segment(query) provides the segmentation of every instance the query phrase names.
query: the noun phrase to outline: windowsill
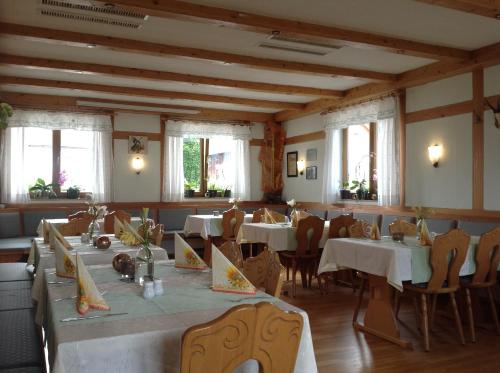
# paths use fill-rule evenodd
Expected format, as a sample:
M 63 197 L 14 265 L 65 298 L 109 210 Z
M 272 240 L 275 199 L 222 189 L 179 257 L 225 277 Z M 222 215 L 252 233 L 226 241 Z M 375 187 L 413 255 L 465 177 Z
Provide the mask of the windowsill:
M 86 200 L 84 199 L 77 199 L 57 198 L 53 198 L 51 199 L 32 199 L 27 203 L 32 204 L 46 204 L 61 203 L 68 204 L 66 203 L 75 204 L 82 204 L 86 202 Z
M 338 204 L 354 204 L 373 205 L 377 205 L 377 200 L 362 200 L 346 199 L 336 200 L 337 205 Z
M 217 202 L 228 202 L 231 197 L 210 197 L 212 198 L 206 197 L 190 197 L 192 198 L 185 197 L 183 201 L 184 202 L 191 202 L 189 201 L 196 202 L 212 202 L 210 201 Z

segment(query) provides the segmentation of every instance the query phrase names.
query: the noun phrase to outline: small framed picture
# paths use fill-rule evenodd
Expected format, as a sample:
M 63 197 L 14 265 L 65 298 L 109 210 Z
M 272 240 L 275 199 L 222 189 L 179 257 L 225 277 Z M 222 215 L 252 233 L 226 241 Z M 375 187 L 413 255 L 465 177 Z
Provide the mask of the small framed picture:
M 147 154 L 147 150 L 148 140 L 147 136 L 129 136 L 128 149 L 128 153 L 131 154 Z
M 297 177 L 298 175 L 297 160 L 298 162 L 298 151 L 294 151 L 292 152 L 288 152 L 287 155 L 287 177 Z
M 316 161 L 317 159 L 317 149 L 315 148 L 313 149 L 307 149 L 306 155 L 306 159 L 308 162 L 312 161 Z
M 317 179 L 317 166 L 308 166 L 310 167 L 306 167 L 306 179 L 310 180 L 314 180 Z

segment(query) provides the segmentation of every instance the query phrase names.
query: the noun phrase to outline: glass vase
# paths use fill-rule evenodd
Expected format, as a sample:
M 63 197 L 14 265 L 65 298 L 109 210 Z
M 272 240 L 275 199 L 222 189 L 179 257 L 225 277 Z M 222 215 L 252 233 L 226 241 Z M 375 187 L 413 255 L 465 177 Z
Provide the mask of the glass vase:
M 100 226 L 97 220 L 93 220 L 89 225 L 88 229 L 89 243 L 94 246 L 96 245 L 96 241 L 100 233 Z
M 154 277 L 154 260 L 152 252 L 148 245 L 142 245 L 139 249 L 136 254 L 135 265 L 135 282 L 142 286 L 145 280 L 153 281 Z

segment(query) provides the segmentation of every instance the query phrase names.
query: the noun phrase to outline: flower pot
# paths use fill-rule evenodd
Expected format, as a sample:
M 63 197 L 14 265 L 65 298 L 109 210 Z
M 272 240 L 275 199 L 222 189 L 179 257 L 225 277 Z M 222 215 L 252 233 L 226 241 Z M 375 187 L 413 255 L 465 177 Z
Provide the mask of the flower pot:
M 345 189 L 341 189 L 340 191 L 340 195 L 341 199 L 351 199 L 351 192 L 349 190 Z
M 213 198 L 217 196 L 217 190 L 210 190 L 209 188 L 208 192 L 208 196 L 211 198 Z
M 223 197 L 228 198 L 232 197 L 231 196 L 231 190 L 225 190 L 224 193 Z
M 71 188 L 67 190 L 67 198 L 70 199 L 78 199 L 80 194 L 80 191 L 77 189 L 73 189 Z
M 194 196 L 195 191 L 192 189 L 185 189 L 184 196 L 187 198 L 193 198 Z

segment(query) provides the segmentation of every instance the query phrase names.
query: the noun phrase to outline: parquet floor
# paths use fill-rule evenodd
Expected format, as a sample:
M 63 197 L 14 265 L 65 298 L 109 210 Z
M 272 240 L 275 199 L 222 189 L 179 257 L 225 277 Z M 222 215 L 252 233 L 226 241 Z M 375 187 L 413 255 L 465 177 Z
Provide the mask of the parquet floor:
M 328 295 L 320 295 L 317 285 L 311 289 L 303 289 L 298 286 L 296 298 L 281 296 L 284 300 L 307 311 L 309 316 L 319 373 L 342 372 L 472 372 L 479 373 L 500 372 L 500 337 L 491 330 L 477 328 L 477 342 L 471 344 L 466 324 L 464 327 L 467 343 L 464 347 L 459 343 L 453 320 L 437 315 L 431 337 L 431 352 L 424 352 L 421 336 L 417 330 L 412 301 L 410 297 L 403 297 L 399 318 L 401 335 L 412 342 L 413 350 L 406 350 L 376 337 L 355 331 L 352 326 L 352 315 L 356 299 L 349 288 L 330 285 Z M 288 289 L 285 283 L 284 290 Z

